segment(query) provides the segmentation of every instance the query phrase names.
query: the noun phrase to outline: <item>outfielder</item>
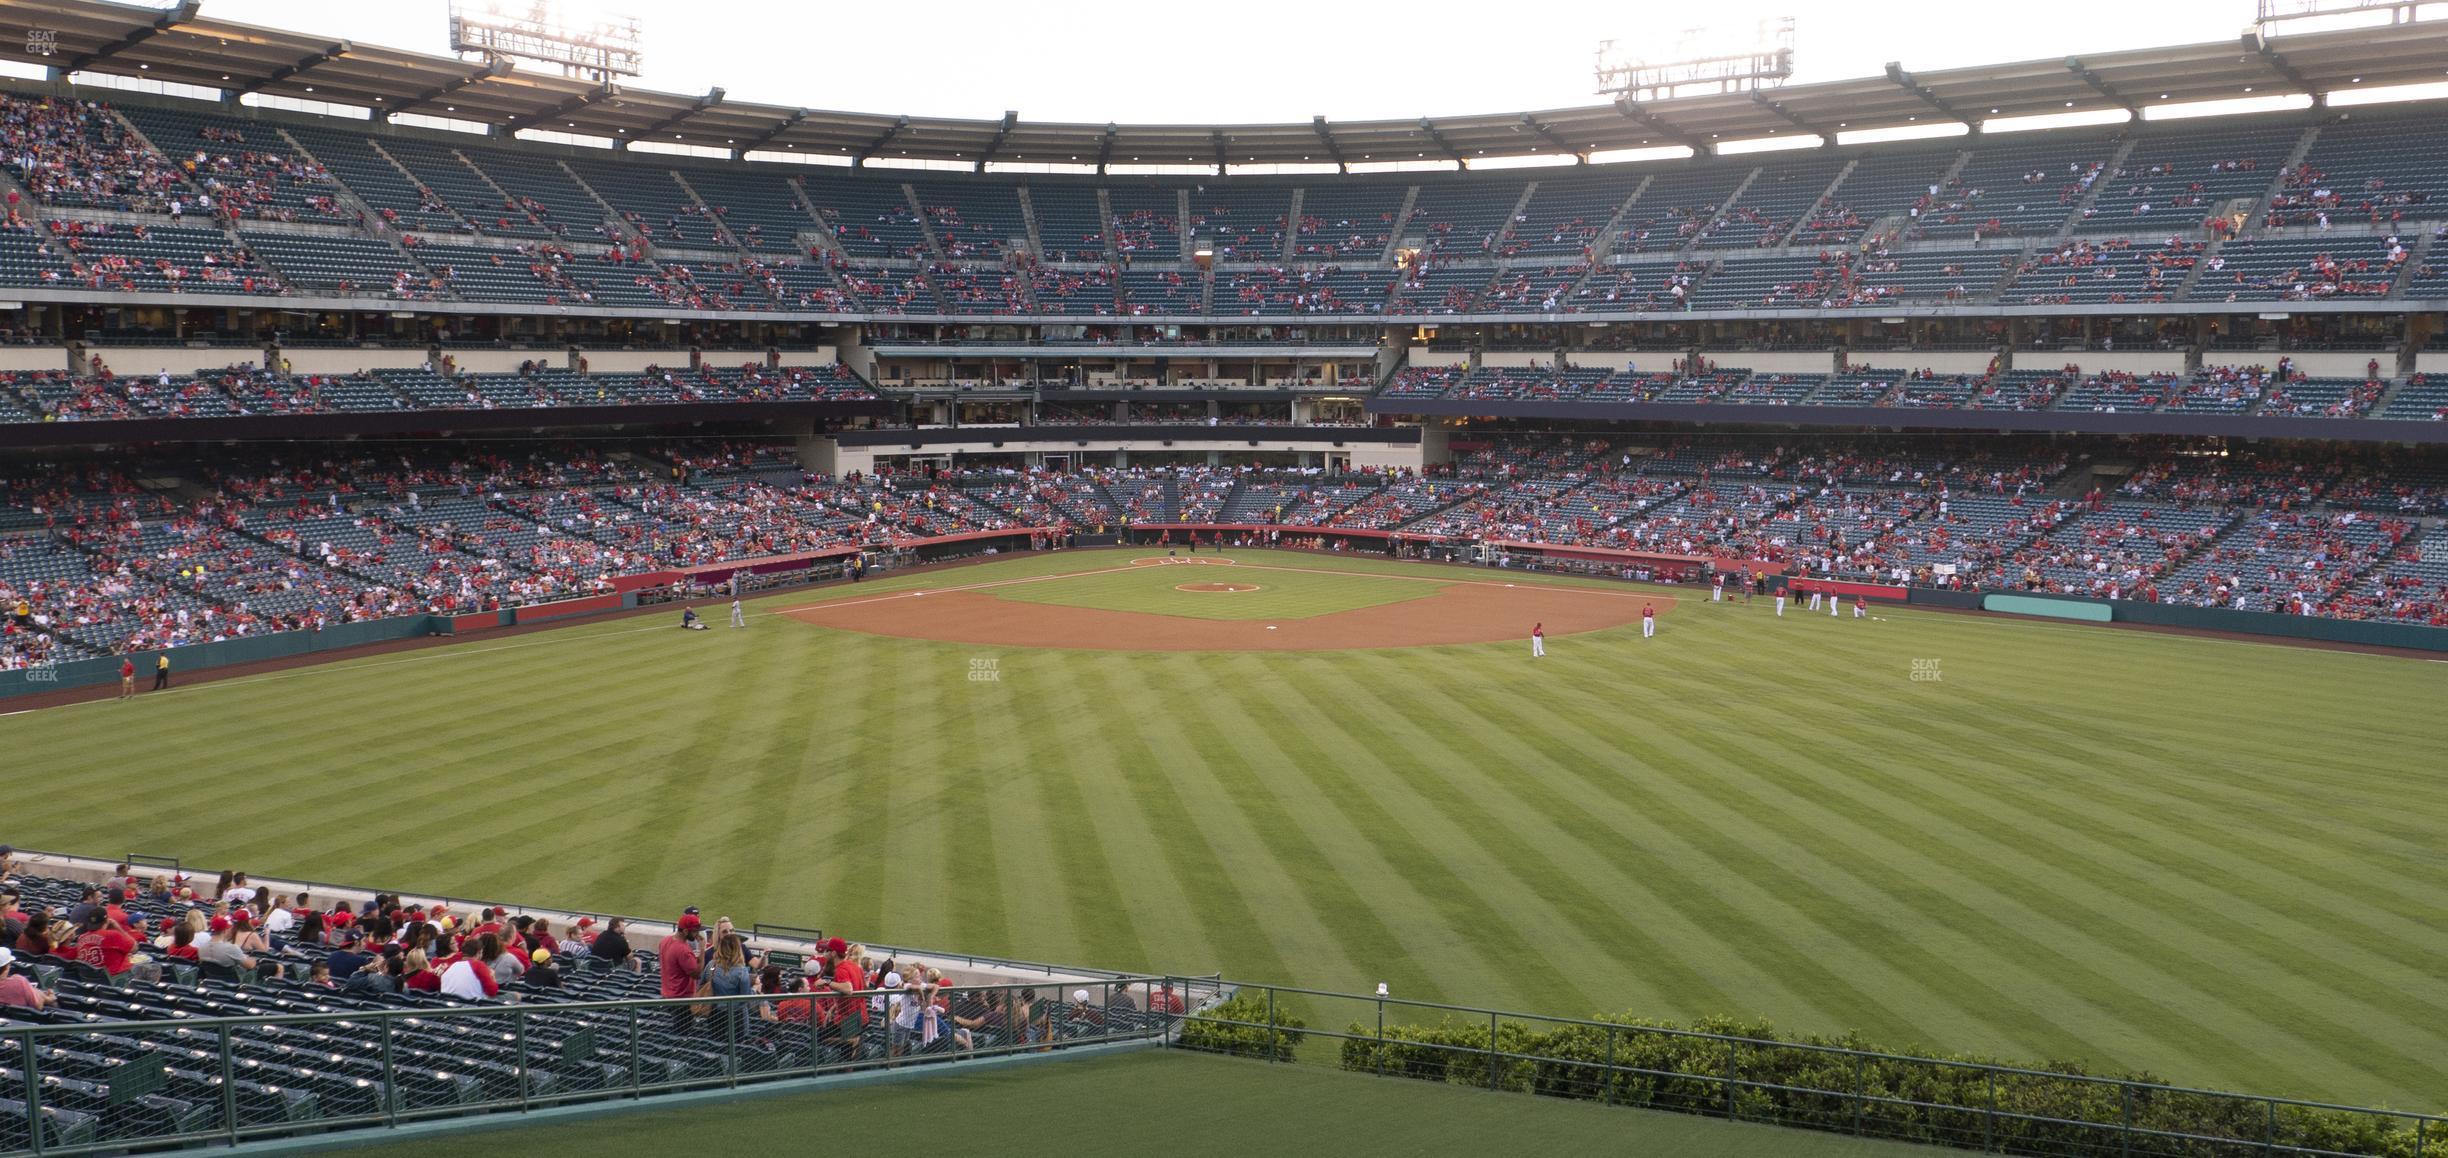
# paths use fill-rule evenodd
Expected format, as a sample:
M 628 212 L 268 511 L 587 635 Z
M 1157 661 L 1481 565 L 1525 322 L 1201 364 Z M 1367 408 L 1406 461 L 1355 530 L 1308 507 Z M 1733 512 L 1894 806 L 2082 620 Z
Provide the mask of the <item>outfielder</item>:
M 1544 641 L 1543 622 L 1535 624 L 1531 634 L 1532 652 L 1534 658 L 1543 657 L 1545 653 L 1544 648 Z
M 745 628 L 743 605 L 737 597 L 731 603 L 730 611 L 731 625 L 735 628 Z
M 1653 638 L 1656 630 L 1655 610 L 1653 605 L 1645 603 L 1642 613 L 1642 622 L 1643 638 Z

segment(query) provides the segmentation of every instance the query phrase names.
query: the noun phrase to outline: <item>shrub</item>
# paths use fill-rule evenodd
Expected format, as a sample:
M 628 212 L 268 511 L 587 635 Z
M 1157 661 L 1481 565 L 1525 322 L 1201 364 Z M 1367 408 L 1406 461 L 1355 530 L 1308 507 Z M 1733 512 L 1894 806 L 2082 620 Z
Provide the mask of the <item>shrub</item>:
M 1182 1022 L 1179 1042 L 1183 1047 L 1240 1056 L 1290 1062 L 1305 1037 L 1305 1020 L 1279 1007 L 1273 1011 L 1273 1031 L 1269 1027 L 1269 1007 L 1265 996 L 1245 993 Z
M 2448 1157 L 2448 1128 L 2435 1132 L 2418 1156 L 2414 1126 L 2374 1114 L 2270 1104 L 2244 1096 L 2169 1089 L 2149 1073 L 2104 1081 L 2064 1062 L 2015 1063 L 1975 1056 L 1915 1057 L 1895 1055 L 1854 1035 L 1778 1040 L 1768 1023 L 1706 1018 L 1690 1030 L 1627 1016 L 1603 1017 L 1600 1025 L 1496 1023 L 1495 1046 L 1508 1056 L 1489 1061 L 1489 1022 L 1452 1016 L 1435 1023 L 1374 1027 L 1354 1022 L 1340 1052 L 1343 1069 L 1839 1132 L 1851 1132 L 1921 1143 L 2026 1154 L 2092 1158 L 2119 1144 L 2124 1125 L 2159 1135 L 2148 1139 L 2153 1153 L 2222 1154 L 2265 1145 L 2380 1158 Z

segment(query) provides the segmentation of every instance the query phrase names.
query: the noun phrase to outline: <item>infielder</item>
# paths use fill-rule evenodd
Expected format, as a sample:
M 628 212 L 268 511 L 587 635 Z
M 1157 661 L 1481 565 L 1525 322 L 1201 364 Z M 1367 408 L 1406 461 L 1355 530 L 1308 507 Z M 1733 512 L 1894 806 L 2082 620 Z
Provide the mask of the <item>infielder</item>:
M 1535 624 L 1531 634 L 1532 652 L 1534 658 L 1543 657 L 1545 653 L 1544 648 L 1544 641 L 1543 622 Z
M 735 628 L 744 628 L 745 624 L 743 607 L 741 601 L 736 598 L 731 602 L 730 611 L 731 626 Z
M 1644 603 L 1642 614 L 1642 629 L 1644 638 L 1652 638 L 1655 634 L 1656 626 L 1654 605 Z

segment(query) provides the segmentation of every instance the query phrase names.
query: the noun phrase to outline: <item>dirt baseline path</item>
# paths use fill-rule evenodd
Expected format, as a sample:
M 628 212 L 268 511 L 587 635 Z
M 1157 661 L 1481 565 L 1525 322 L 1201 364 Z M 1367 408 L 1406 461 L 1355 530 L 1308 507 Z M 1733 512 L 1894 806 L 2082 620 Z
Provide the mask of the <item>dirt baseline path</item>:
M 1587 633 L 1636 623 L 1645 603 L 1665 615 L 1675 598 L 1659 594 L 1469 579 L 1447 579 L 1241 564 L 1231 574 L 1254 581 L 1266 571 L 1280 571 L 1403 579 L 1440 585 L 1429 597 L 1296 619 L 1217 620 L 1000 600 L 993 589 L 1105 573 L 1098 571 L 1026 578 L 788 608 L 783 614 L 816 625 L 885 636 L 996 646 L 1098 650 L 1190 650 L 1219 651 L 1376 649 L 1527 640 L 1533 625 L 1543 623 L 1550 638 Z

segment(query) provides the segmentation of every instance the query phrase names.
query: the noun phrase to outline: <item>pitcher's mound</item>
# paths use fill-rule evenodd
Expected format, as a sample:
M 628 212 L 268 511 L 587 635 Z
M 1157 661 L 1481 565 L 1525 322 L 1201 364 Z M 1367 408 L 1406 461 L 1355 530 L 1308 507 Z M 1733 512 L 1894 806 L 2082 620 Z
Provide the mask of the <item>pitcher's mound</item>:
M 1175 590 L 1194 593 L 1226 593 L 1249 592 L 1259 590 L 1259 585 L 1246 583 L 1212 582 L 1210 583 L 1193 583 L 1176 585 Z

